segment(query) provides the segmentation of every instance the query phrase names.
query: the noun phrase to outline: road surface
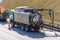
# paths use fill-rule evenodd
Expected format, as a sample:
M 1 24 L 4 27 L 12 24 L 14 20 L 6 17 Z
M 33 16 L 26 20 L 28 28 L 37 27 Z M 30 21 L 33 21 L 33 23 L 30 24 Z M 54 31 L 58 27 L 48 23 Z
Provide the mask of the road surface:
M 7 29 L 7 24 L 3 22 L 2 24 L 0 21 L 0 40 L 59 40 L 60 38 L 60 37 L 53 36 L 49 37 L 50 36 L 47 37 L 45 33 L 41 32 L 42 33 L 32 32 L 27 32 L 23 31 L 18 28 L 11 28 L 11 31 Z

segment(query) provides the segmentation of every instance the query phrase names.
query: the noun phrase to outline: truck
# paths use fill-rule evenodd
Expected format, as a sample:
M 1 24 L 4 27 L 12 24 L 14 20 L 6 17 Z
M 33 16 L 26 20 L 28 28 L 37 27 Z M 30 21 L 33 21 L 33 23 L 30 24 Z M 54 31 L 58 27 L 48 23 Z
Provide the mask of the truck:
M 7 19 L 8 13 L 6 11 L 6 7 L 2 6 L 0 6 L 0 20 L 6 20 Z
M 51 10 L 48 10 L 48 9 L 36 9 L 36 8 L 31 8 L 31 7 L 23 6 L 23 7 L 16 7 L 15 9 L 12 10 L 13 13 L 13 23 L 12 24 L 13 27 L 20 27 L 21 30 L 24 30 L 28 32 L 30 31 L 40 31 L 41 28 L 43 27 L 42 15 L 39 13 L 39 11 L 49 11 L 49 15 L 52 16 L 50 15 L 52 13 Z M 53 23 L 53 20 L 52 20 L 52 23 Z M 53 19 L 53 18 L 52 19 Z M 17 26 L 18 25 L 18 26 Z M 52 25 L 53 26 L 53 25 Z

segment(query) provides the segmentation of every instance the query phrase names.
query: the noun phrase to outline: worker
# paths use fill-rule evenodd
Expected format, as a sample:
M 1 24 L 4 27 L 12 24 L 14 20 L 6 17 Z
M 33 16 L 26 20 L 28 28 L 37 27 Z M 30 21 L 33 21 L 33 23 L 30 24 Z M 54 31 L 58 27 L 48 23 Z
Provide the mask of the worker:
M 10 26 L 11 27 L 10 25 L 11 23 L 10 24 L 10 20 L 11 19 L 7 18 L 7 25 L 9 30 L 11 30 Z

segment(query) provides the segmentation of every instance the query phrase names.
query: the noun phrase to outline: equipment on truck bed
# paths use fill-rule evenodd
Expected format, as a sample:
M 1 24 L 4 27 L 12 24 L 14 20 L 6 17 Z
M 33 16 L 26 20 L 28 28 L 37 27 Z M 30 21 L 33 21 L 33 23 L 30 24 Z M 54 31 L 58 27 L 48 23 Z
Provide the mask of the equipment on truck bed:
M 49 11 L 49 14 L 51 18 L 52 18 L 51 15 L 52 12 L 53 14 L 52 10 L 46 9 L 38 9 L 27 7 L 18 7 L 13 10 L 11 11 L 15 13 L 13 13 L 14 24 L 13 22 L 13 26 L 14 28 L 16 23 L 16 25 L 20 25 L 19 26 L 22 30 L 29 31 L 35 31 L 33 30 L 38 31 L 39 31 L 42 26 L 43 23 L 41 13 L 40 15 L 39 11 Z M 52 24 L 53 24 L 53 20 L 52 20 Z M 53 26 L 54 25 L 52 25 L 52 26 Z

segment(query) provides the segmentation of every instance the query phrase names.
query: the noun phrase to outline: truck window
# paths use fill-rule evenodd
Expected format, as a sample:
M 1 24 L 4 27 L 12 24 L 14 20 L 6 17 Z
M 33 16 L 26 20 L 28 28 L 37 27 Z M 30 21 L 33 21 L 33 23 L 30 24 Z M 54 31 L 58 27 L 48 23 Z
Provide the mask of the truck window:
M 32 10 L 24 10 L 24 12 L 28 12 L 33 13 L 35 12 Z

